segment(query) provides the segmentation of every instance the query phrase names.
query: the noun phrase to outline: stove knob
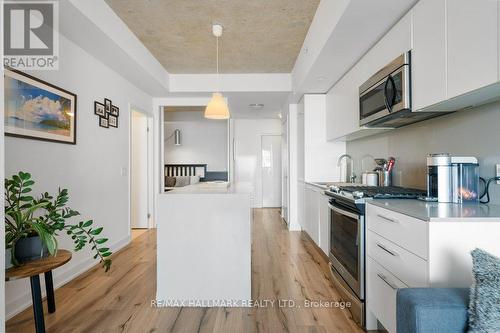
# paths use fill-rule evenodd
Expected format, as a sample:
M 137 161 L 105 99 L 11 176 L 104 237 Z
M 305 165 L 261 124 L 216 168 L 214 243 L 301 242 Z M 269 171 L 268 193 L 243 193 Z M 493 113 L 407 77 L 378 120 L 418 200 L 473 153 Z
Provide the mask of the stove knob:
M 361 191 L 355 191 L 352 193 L 353 197 L 358 198 L 362 198 L 364 197 L 364 193 Z

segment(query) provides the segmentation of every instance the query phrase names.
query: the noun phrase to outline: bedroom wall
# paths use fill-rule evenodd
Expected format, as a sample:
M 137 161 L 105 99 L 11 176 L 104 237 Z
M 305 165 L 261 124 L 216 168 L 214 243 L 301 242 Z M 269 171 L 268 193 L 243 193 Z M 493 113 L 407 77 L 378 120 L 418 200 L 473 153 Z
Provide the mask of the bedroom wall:
M 189 111 L 187 112 L 166 112 L 165 116 L 164 137 L 166 139 L 173 134 L 175 129 L 181 130 L 181 146 L 175 146 L 173 137 L 165 141 L 164 145 L 165 155 L 165 163 L 180 164 L 188 163 L 197 164 L 207 164 L 207 171 L 227 171 L 228 157 L 228 128 L 227 121 L 205 119 L 202 112 Z
M 69 189 L 70 197 L 69 205 L 82 213 L 82 218 L 94 219 L 95 223 L 104 227 L 103 234 L 110 239 L 109 244 L 114 251 L 130 242 L 129 211 L 129 140 L 130 136 L 129 117 L 129 103 L 150 113 L 152 109 L 152 98 L 104 64 L 64 37 L 60 34 L 60 66 L 58 71 L 41 71 L 28 73 L 34 76 L 77 94 L 77 145 L 72 145 L 9 137 L 5 137 L 5 167 L 7 177 L 21 170 L 30 172 L 36 181 L 34 193 L 45 191 L 53 193 L 60 187 Z M 31 304 L 29 279 L 6 282 L 6 317 L 11 317 Z M 54 272 L 54 281 L 57 287 L 75 277 L 96 263 L 92 258 L 89 247 L 74 254 L 71 261 Z M 93 110 L 94 100 L 102 101 L 106 97 L 120 108 L 119 128 L 104 129 L 98 126 L 98 119 Z M 64 234 L 58 237 L 60 248 L 72 249 L 72 242 Z M 113 274 L 113 269 L 107 274 Z
M 252 193 L 252 197 L 253 207 L 261 207 L 262 203 L 262 192 L 261 161 L 261 135 L 281 135 L 281 119 L 233 119 L 234 143 L 234 181 L 236 186 L 250 189 Z

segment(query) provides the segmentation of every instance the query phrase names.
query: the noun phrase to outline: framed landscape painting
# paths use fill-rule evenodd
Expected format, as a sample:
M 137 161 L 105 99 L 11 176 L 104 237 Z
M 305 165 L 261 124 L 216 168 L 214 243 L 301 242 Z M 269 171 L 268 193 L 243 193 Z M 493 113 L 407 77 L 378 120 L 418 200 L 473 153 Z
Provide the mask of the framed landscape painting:
M 70 92 L 36 78 L 15 70 L 5 70 L 4 81 L 5 79 L 5 105 L 4 120 L 5 134 L 11 136 L 57 142 L 71 144 L 76 144 L 76 111 L 77 96 Z

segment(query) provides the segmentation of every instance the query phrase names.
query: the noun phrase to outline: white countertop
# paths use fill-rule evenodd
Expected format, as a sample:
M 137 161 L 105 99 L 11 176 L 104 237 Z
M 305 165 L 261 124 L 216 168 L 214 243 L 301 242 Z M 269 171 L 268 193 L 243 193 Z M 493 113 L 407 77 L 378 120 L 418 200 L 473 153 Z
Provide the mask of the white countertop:
M 311 181 L 304 181 L 304 183 L 310 185 L 315 186 L 321 189 L 326 190 L 330 187 L 329 186 L 336 184 L 338 184 L 338 182 L 330 181 L 313 182 Z
M 428 222 L 500 222 L 500 205 L 488 204 L 459 204 L 447 203 L 427 202 L 419 200 L 403 199 L 374 199 L 366 202 L 367 203 Z
M 228 182 L 199 182 L 201 183 L 186 186 L 182 187 L 177 187 L 169 191 L 164 193 L 165 195 L 180 194 L 247 194 L 251 193 L 252 189 L 248 187 L 244 186 L 240 186 L 232 185 Z

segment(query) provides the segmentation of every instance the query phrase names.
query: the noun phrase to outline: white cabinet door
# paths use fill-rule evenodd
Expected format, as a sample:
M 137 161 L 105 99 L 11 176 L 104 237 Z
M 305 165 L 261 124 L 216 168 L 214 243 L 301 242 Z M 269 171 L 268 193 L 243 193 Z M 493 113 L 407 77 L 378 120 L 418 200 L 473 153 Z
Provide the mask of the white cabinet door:
M 327 128 L 327 140 L 334 140 L 356 131 L 359 127 L 359 92 L 354 79 L 354 68 L 349 73 L 333 86 L 326 96 L 326 102 L 327 112 L 326 116 Z
M 319 246 L 322 250 L 327 256 L 329 255 L 330 239 L 330 218 L 329 220 L 330 213 L 329 206 L 328 208 L 329 197 L 324 194 L 325 193 L 320 193 L 319 206 Z
M 305 192 L 304 199 L 304 219 L 302 225 L 302 230 L 309 234 L 310 236 L 310 228 L 311 230 L 310 224 L 312 211 L 313 201 L 313 192 L 311 188 L 311 186 L 306 184 L 304 194 Z
M 389 333 L 396 333 L 396 304 L 397 290 L 400 288 L 407 288 L 407 286 L 388 271 L 381 266 L 374 260 L 371 257 L 367 257 L 366 262 L 366 302 L 368 310 L 375 315 Z
M 496 82 L 498 78 L 498 1 L 486 0 L 453 0 L 447 2 L 447 53 L 448 70 L 447 81 L 447 97 L 451 98 Z
M 311 239 L 319 246 L 319 195 L 320 197 L 319 189 L 314 186 L 310 185 L 306 185 L 306 193 L 305 208 L 306 212 L 305 225 L 305 230 Z
M 420 0 L 413 9 L 413 47 L 411 59 L 412 63 L 412 109 L 418 110 L 442 101 L 446 99 L 446 0 Z

